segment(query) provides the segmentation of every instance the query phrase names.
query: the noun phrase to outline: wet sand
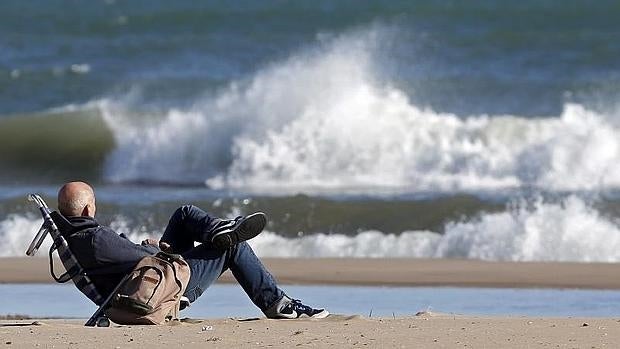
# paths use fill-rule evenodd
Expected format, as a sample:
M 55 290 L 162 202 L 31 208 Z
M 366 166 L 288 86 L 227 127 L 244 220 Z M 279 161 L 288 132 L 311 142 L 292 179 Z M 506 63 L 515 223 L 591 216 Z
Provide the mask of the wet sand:
M 525 287 L 560 288 L 620 289 L 620 264 L 604 263 L 487 262 L 470 260 L 420 259 L 289 259 L 267 258 L 263 262 L 282 284 L 326 284 L 359 285 L 422 286 L 500 287 L 521 288 Z M 47 258 L 10 257 L 0 259 L 0 283 L 41 283 L 52 282 Z M 219 282 L 235 282 L 230 273 L 225 273 Z M 56 263 L 59 272 L 63 271 L 60 263 Z

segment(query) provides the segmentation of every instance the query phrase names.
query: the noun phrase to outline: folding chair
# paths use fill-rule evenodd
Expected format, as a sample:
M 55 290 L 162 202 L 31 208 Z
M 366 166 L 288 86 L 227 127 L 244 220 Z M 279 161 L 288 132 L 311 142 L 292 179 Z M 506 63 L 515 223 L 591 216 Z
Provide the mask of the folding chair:
M 71 251 L 64 237 L 62 236 L 61 231 L 67 231 L 71 226 L 69 222 L 57 211 L 51 211 L 43 199 L 38 194 L 30 194 L 27 199 L 33 202 L 38 206 L 43 218 L 43 223 L 35 237 L 32 241 L 26 252 L 27 256 L 34 256 L 47 235 L 51 235 L 53 242 L 49 250 L 50 266 L 50 271 L 55 281 L 59 283 L 64 283 L 71 279 L 78 289 L 99 307 L 92 315 L 85 324 L 85 326 L 109 327 L 110 323 L 104 312 L 111 303 L 120 286 L 125 282 L 128 276 L 124 277 L 110 294 L 108 297 L 103 297 Z M 57 277 L 53 269 L 53 252 L 56 250 L 63 265 L 66 270 L 65 273 Z

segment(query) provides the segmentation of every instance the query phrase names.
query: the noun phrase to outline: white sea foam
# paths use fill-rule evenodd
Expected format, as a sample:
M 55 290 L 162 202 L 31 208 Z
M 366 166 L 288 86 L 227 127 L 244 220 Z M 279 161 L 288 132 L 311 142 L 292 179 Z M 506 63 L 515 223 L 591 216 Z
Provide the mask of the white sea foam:
M 544 203 L 540 200 L 530 204 L 521 202 L 509 211 L 483 215 L 477 220 L 469 222 L 451 223 L 446 228 L 446 232 L 439 241 L 433 254 L 436 257 L 454 257 L 490 260 L 527 261 L 551 261 L 620 262 L 620 225 L 615 221 L 602 215 L 576 196 L 571 196 L 559 203 Z
M 444 235 L 429 231 L 406 231 L 400 234 L 387 234 L 377 231 L 366 231 L 353 236 L 334 234 L 315 234 L 294 238 L 286 238 L 273 232 L 265 232 L 249 241 L 258 255 L 264 257 L 360 257 L 393 258 L 403 257 L 416 258 L 461 258 L 497 261 L 545 261 L 620 262 L 620 223 L 603 216 L 577 196 L 570 196 L 560 202 L 550 203 L 540 200 L 528 203 L 522 202 L 515 203 L 505 212 L 481 214 L 478 218 L 446 224 Z M 0 256 L 21 256 L 40 225 L 40 219 L 15 215 L 10 215 L 0 223 Z M 133 242 L 139 242 L 148 236 L 149 230 L 141 226 L 130 226 L 123 217 L 116 217 L 111 225 L 117 232 L 124 232 Z M 51 241 L 49 237 L 41 250 L 46 251 Z M 155 234 L 161 234 L 162 229 Z
M 387 83 L 379 83 L 376 67 L 382 63 L 373 53 L 375 40 L 380 40 L 382 35 L 372 32 L 351 34 L 318 43 L 316 48 L 305 50 L 261 70 L 247 80 L 232 82 L 228 88 L 213 95 L 207 95 L 188 110 L 167 110 L 162 117 L 138 122 L 124 103 L 105 101 L 98 104 L 116 139 L 117 147 L 106 164 L 106 178 L 113 182 L 142 181 L 207 183 L 214 188 L 249 188 L 270 193 L 287 188 L 304 191 L 309 188 L 394 187 L 407 191 L 434 190 L 469 190 L 526 186 L 535 186 L 558 190 L 588 190 L 620 186 L 620 128 L 612 122 L 616 115 L 602 115 L 576 104 L 566 104 L 560 116 L 546 118 L 529 118 L 507 115 L 481 115 L 465 117 L 436 112 L 413 105 L 403 92 Z
M 79 74 L 86 74 L 90 72 L 91 70 L 91 68 L 89 64 L 72 64 L 69 69 L 72 73 Z
M 287 239 L 272 233 L 262 234 L 250 242 L 259 255 L 274 257 L 377 257 L 390 258 L 405 257 L 428 258 L 455 258 L 478 259 L 493 261 L 567 261 L 590 262 L 620 262 L 620 225 L 604 217 L 577 197 L 572 196 L 559 203 L 545 203 L 540 200 L 532 204 L 520 203 L 507 212 L 484 214 L 474 220 L 447 224 L 443 235 L 427 231 L 408 231 L 398 235 L 384 234 L 374 231 L 364 232 L 352 237 L 337 234 L 333 235 L 318 234 L 292 239 Z
M 316 234 L 295 238 L 286 238 L 271 232 L 265 232 L 249 242 L 258 255 L 264 257 L 310 257 L 315 258 L 342 257 L 398 258 L 403 257 L 413 257 L 428 258 L 432 257 L 438 243 L 441 238 L 439 234 L 428 231 L 405 232 L 399 235 L 382 233 L 378 231 L 366 231 L 354 236 L 348 236 L 340 234 Z
M 42 219 L 35 219 L 29 216 L 25 216 L 14 214 L 12 214 L 7 216 L 4 220 L 0 221 L 0 257 L 15 256 L 25 256 L 25 252 L 40 227 L 42 223 Z M 40 248 L 39 251 L 47 252 L 51 244 L 51 238 L 46 238 Z

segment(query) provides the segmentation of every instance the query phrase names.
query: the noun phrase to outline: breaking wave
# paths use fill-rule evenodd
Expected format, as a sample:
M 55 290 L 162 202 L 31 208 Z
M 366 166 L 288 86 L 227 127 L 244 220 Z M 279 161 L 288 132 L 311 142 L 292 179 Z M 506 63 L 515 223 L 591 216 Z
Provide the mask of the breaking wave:
M 429 231 L 408 231 L 401 234 L 386 234 L 376 231 L 367 231 L 354 236 L 317 234 L 293 239 L 284 238 L 274 234 L 262 234 L 250 242 L 259 255 L 274 257 L 364 257 L 387 258 L 454 258 L 477 259 L 492 261 L 566 261 L 589 262 L 620 262 L 620 224 L 604 217 L 577 197 L 571 196 L 559 203 L 544 203 L 540 201 L 531 204 L 521 203 L 507 212 L 484 214 L 471 221 L 448 223 L 443 235 Z
M 274 232 L 265 232 L 249 242 L 261 257 L 360 257 L 383 258 L 459 258 L 495 261 L 566 261 L 589 262 L 620 262 L 620 223 L 604 216 L 577 196 L 570 196 L 559 202 L 551 203 L 540 199 L 533 202 L 517 202 L 503 212 L 483 213 L 474 219 L 446 223 L 444 235 L 431 231 L 405 231 L 400 234 L 385 234 L 379 231 L 364 231 L 352 236 L 340 234 L 314 234 L 292 238 L 287 238 Z M 40 219 L 13 214 L 0 222 L 0 256 L 22 256 L 29 242 L 40 225 Z M 117 231 L 126 233 L 132 241 L 138 242 L 147 237 L 149 229 L 139 226 L 131 226 L 121 217 L 116 217 L 111 225 Z M 48 249 L 50 241 L 49 237 L 41 250 Z M 162 228 L 155 234 L 161 234 Z
M 63 172 L 62 178 L 83 174 L 91 178 L 94 171 L 103 181 L 115 183 L 139 183 L 205 184 L 214 189 L 247 189 L 273 194 L 286 190 L 310 192 L 314 190 L 342 191 L 351 188 L 395 188 L 400 192 L 441 191 L 533 187 L 555 190 L 595 190 L 620 187 L 620 132 L 618 115 L 590 110 L 579 104 L 566 103 L 562 113 L 553 117 L 535 118 L 513 115 L 478 115 L 464 116 L 438 112 L 413 104 L 404 93 L 381 74 L 382 60 L 377 48 L 377 41 L 388 40 L 380 29 L 318 39 L 316 45 L 265 67 L 246 79 L 231 82 L 226 89 L 204 95 L 188 108 L 163 107 L 157 111 L 138 111 L 141 102 L 131 98 L 110 98 L 54 111 L 47 117 L 32 117 L 0 120 L 0 164 L 8 161 L 8 169 L 38 167 L 21 173 L 49 177 L 51 169 Z M 58 152 L 42 154 L 36 141 L 48 130 L 55 131 L 53 140 Z M 93 152 L 76 151 L 85 147 Z M 75 127 L 75 119 L 83 122 Z
M 136 125 L 124 107 L 106 100 L 99 106 L 118 144 L 106 165 L 105 177 L 112 182 L 141 181 L 159 181 L 177 183 L 206 183 L 213 188 L 251 188 L 261 191 L 274 192 L 283 189 L 396 187 L 409 191 L 434 190 L 468 190 L 530 186 L 559 190 L 586 190 L 620 186 L 620 130 L 613 121 L 615 115 L 604 115 L 575 104 L 566 104 L 560 116 L 543 118 L 529 118 L 512 115 L 477 115 L 465 117 L 438 112 L 411 104 L 404 92 L 379 77 L 381 61 L 374 53 L 374 44 L 382 35 L 373 32 L 332 39 L 261 70 L 249 79 L 231 83 L 230 87 L 213 95 L 207 95 L 188 110 L 169 110 L 158 120 Z

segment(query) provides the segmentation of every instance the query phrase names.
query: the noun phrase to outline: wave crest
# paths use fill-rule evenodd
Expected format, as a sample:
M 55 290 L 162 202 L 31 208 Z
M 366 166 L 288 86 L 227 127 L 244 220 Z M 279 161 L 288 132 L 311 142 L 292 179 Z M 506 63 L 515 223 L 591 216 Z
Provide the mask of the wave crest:
M 381 63 L 372 53 L 374 41 L 381 35 L 357 34 L 337 38 L 259 71 L 251 79 L 232 83 L 228 89 L 199 101 L 189 110 L 170 109 L 160 117 L 139 121 L 121 105 L 109 101 L 101 102 L 100 108 L 115 136 L 117 146 L 106 164 L 105 179 L 115 182 L 139 181 L 144 182 L 205 183 L 214 188 L 247 188 L 271 193 L 284 187 L 299 190 L 383 187 L 402 188 L 407 191 L 441 190 L 469 190 L 531 186 L 557 190 L 586 190 L 620 186 L 620 131 L 607 116 L 588 110 L 577 104 L 567 104 L 560 116 L 548 118 L 529 118 L 506 115 L 461 117 L 412 105 L 405 94 L 393 86 L 379 82 L 375 67 Z

